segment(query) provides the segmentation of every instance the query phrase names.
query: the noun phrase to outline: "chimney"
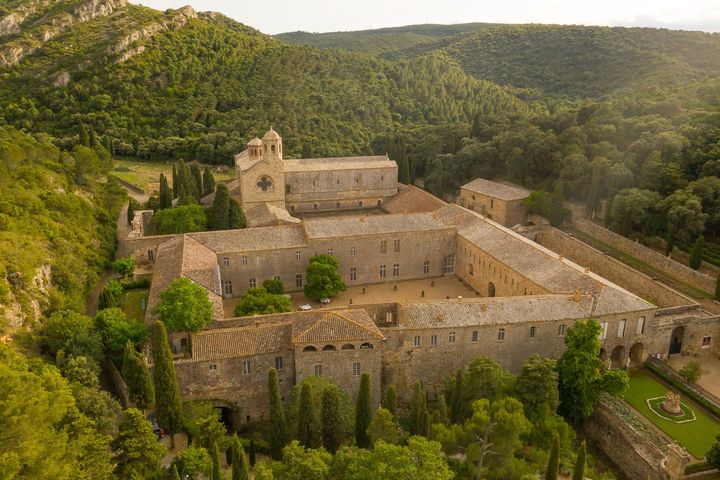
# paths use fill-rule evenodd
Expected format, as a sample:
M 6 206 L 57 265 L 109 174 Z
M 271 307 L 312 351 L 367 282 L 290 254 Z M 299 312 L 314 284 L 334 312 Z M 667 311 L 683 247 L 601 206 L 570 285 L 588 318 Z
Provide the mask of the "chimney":
M 581 299 L 581 295 L 580 291 L 576 289 L 573 294 L 572 298 L 574 302 L 579 303 Z

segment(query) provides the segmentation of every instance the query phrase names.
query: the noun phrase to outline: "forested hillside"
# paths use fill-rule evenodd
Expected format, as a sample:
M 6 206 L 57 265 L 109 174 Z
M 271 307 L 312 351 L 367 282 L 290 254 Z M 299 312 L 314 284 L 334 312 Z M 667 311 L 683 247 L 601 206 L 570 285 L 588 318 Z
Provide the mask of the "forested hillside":
M 163 13 L 118 1 L 106 0 L 108 14 L 92 18 L 76 17 L 72 27 L 58 32 L 45 42 L 32 32 L 45 30 L 46 17 L 28 26 L 24 33 L 0 36 L 0 50 L 8 58 L 24 45 L 34 45 L 14 63 L 7 61 L 0 71 L 0 105 L 4 123 L 59 136 L 63 145 L 71 145 L 79 122 L 92 126 L 99 134 L 112 136 L 118 153 L 149 157 L 185 157 L 210 162 L 229 162 L 249 138 L 273 126 L 284 135 L 287 155 L 339 155 L 366 152 L 376 134 L 415 125 L 470 121 L 477 113 L 520 112 L 526 108 L 515 96 L 495 84 L 473 78 L 441 55 L 391 63 L 367 54 L 290 46 L 217 14 L 197 14 L 189 8 Z M 77 1 L 65 10 L 72 16 L 87 1 Z
M 720 73 L 720 34 L 689 32 L 647 28 L 621 28 L 545 25 L 509 25 L 467 24 L 456 26 L 454 30 L 442 25 L 430 25 L 366 31 L 317 34 L 290 33 L 278 36 L 286 42 L 312 45 L 325 48 L 347 48 L 381 54 L 388 58 L 416 58 L 423 55 L 443 53 L 460 64 L 465 71 L 479 78 L 510 86 L 537 89 L 543 95 L 549 94 L 571 97 L 596 97 L 631 88 L 644 87 L 671 86 L 684 82 L 701 80 Z

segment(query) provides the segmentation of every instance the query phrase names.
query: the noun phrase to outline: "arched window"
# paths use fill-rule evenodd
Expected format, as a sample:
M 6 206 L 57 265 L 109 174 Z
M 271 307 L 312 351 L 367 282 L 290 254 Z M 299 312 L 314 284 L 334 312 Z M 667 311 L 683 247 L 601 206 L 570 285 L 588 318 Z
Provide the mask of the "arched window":
M 303 348 L 303 352 L 317 352 L 317 348 L 313 346 L 307 346 Z
M 271 152 L 274 153 L 275 153 L 276 149 L 274 144 L 272 145 L 271 146 Z
M 374 348 L 372 344 L 367 342 L 362 344 L 361 343 L 360 349 L 372 349 Z
M 341 350 L 354 350 L 355 348 L 356 347 L 352 344 L 346 344 L 341 347 Z
M 326 345 L 321 349 L 324 351 L 335 351 L 337 350 L 335 346 L 333 345 Z

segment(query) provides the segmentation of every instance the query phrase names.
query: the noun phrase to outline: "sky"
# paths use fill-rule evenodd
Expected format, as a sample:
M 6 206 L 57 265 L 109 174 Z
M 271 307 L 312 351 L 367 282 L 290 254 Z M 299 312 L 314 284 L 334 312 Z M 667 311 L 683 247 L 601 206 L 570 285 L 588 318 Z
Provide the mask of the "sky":
M 235 0 L 130 0 L 134 3 L 162 10 L 190 5 L 199 11 L 217 11 L 268 34 L 274 34 L 299 30 L 313 32 L 360 30 L 425 23 L 439 23 L 446 24 L 476 22 L 503 23 L 543 23 L 624 26 L 640 26 L 720 32 L 720 0 L 273 0 L 266 2 Z

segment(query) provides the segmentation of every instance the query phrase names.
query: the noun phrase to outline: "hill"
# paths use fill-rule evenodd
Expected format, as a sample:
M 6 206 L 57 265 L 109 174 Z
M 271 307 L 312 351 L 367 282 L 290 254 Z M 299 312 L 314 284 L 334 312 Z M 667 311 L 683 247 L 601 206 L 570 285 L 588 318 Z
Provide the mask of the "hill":
M 98 133 L 112 137 L 119 153 L 148 157 L 191 157 L 207 162 L 228 162 L 250 136 L 261 133 L 271 125 L 284 134 L 287 154 L 340 155 L 367 152 L 376 135 L 412 125 L 470 121 L 477 113 L 514 112 L 525 110 L 525 105 L 508 90 L 490 82 L 474 79 L 444 55 L 390 61 L 362 53 L 288 45 L 218 14 L 197 13 L 188 7 L 161 12 L 117 0 L 68 0 L 51 5 L 38 0 L 11 3 L 0 22 L 6 34 L 0 37 L 0 105 L 4 123 L 65 138 L 62 144 L 72 144 L 79 122 L 91 125 Z
M 459 63 L 464 70 L 477 78 L 515 87 L 536 89 L 545 95 L 549 94 L 573 97 L 598 97 L 630 88 L 652 88 L 702 80 L 720 73 L 720 34 L 647 28 L 619 28 L 578 26 L 465 24 L 456 26 L 428 25 L 390 29 L 320 34 L 282 34 L 277 37 L 291 43 L 301 43 L 326 48 L 346 48 L 377 53 L 387 58 L 416 58 L 430 54 L 444 54 Z

